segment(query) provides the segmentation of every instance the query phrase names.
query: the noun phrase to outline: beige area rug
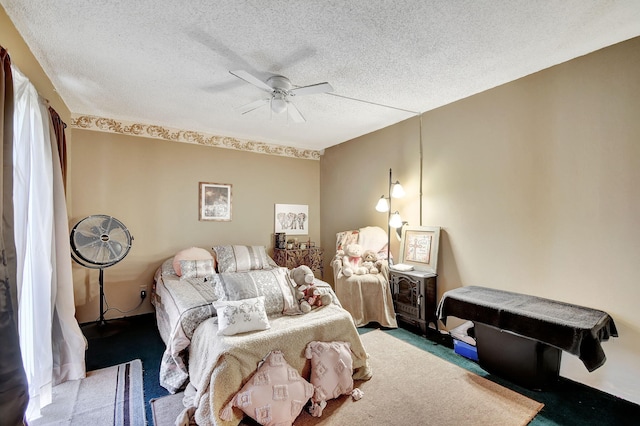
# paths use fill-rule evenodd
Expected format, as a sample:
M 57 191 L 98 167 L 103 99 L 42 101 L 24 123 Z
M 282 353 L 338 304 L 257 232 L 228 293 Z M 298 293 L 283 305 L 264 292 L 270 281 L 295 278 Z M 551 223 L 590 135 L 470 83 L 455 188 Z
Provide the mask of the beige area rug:
M 53 388 L 52 393 L 52 403 L 43 408 L 41 418 L 29 422 L 29 426 L 62 426 L 66 425 L 81 426 L 146 426 L 146 421 L 142 365 L 141 360 L 137 359 L 132 361 L 103 369 L 87 372 L 86 377 L 80 380 L 67 381 Z
M 357 402 L 346 396 L 329 401 L 321 418 L 314 418 L 304 411 L 295 422 L 295 426 L 320 425 L 490 425 L 527 425 L 542 408 L 542 404 L 422 350 L 379 330 L 362 334 L 363 343 L 369 354 L 373 373 L 372 380 L 354 383 L 364 392 L 364 397 Z M 155 426 L 173 426 L 176 417 L 182 409 L 182 393 L 157 399 L 152 402 Z M 252 425 L 256 424 L 249 419 L 241 424 Z

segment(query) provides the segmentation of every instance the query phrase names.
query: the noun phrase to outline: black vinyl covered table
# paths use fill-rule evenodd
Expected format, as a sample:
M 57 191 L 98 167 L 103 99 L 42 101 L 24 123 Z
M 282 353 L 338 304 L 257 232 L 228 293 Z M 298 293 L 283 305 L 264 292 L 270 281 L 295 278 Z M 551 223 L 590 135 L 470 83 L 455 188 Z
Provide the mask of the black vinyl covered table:
M 512 332 L 563 350 L 579 357 L 590 372 L 602 366 L 607 359 L 600 343 L 618 335 L 614 321 L 606 312 L 581 306 L 523 294 L 476 286 L 466 286 L 445 292 L 437 307 L 437 317 L 445 323 L 448 316 L 474 321 Z

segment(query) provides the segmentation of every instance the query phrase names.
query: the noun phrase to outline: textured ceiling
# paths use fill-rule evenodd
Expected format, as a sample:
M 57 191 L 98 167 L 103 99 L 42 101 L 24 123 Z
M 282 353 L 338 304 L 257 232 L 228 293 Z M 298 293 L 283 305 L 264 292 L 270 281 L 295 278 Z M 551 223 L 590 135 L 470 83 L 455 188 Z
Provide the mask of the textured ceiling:
M 410 117 L 607 46 L 640 35 L 640 1 L 528 0 L 412 0 L 300 1 L 123 0 L 101 1 L 69 0 L 0 0 L 7 12 L 74 116 L 88 115 L 301 148 L 320 150 L 390 125 Z M 271 75 L 280 74 L 289 78 L 294 85 L 301 86 L 327 81 L 334 87 L 334 93 L 297 97 L 293 100 L 307 121 L 299 124 L 286 119 L 286 114 L 270 114 L 267 106 L 243 115 L 236 108 L 264 97 L 266 93 L 230 74 L 229 70 L 246 70 L 265 80 Z

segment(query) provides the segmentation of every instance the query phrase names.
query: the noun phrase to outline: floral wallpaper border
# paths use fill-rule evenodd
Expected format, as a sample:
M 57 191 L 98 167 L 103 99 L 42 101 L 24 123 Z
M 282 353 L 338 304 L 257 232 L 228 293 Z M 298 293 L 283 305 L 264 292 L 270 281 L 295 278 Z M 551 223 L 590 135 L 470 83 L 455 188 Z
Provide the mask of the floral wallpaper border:
M 174 129 L 161 126 L 119 121 L 118 120 L 88 115 L 72 115 L 70 127 L 91 130 L 152 138 L 185 143 L 189 143 L 266 154 L 305 159 L 320 160 L 320 151 L 308 150 L 253 141 L 243 140 L 232 137 L 209 135 L 199 132 Z

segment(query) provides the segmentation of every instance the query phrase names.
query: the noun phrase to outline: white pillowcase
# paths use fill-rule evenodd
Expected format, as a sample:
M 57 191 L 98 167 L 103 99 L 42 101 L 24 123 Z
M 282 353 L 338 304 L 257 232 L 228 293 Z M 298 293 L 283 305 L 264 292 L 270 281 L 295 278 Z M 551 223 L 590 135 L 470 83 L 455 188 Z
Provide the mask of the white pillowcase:
M 259 297 L 233 301 L 214 301 L 213 304 L 217 312 L 218 322 L 218 335 L 226 335 L 228 336 L 251 331 L 268 330 L 270 326 L 265 308 L 265 296 L 257 296 Z
M 218 272 L 242 272 L 251 270 L 270 269 L 277 266 L 267 254 L 264 246 L 227 245 L 212 247 L 216 257 Z
M 211 277 L 214 274 L 213 259 L 207 259 L 205 260 L 180 260 L 181 275 L 180 279 L 197 278 Z
M 182 274 L 180 263 L 181 260 L 204 260 L 209 259 L 213 260 L 213 256 L 210 252 L 202 248 L 196 247 L 192 247 L 187 249 L 182 250 L 175 254 L 173 260 L 172 265 L 176 275 L 181 276 Z M 215 263 L 214 268 L 215 270 Z

